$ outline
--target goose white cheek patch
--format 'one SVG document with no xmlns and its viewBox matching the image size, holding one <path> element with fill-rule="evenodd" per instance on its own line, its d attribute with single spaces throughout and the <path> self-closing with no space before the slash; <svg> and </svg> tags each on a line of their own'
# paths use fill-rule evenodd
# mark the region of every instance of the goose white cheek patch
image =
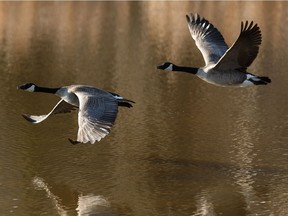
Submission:
<svg viewBox="0 0 288 216">
<path fill-rule="evenodd" d="M 35 86 L 33 84 L 32 86 L 26 89 L 26 91 L 33 92 L 35 91 Z"/>
<path fill-rule="evenodd" d="M 173 69 L 173 65 L 171 64 L 164 70 L 167 70 L 172 71 Z"/>
</svg>

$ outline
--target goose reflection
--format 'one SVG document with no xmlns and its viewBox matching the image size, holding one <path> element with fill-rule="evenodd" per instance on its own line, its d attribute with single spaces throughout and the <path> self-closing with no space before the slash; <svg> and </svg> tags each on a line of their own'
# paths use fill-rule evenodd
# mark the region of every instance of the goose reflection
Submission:
<svg viewBox="0 0 288 216">
<path fill-rule="evenodd" d="M 198 197 L 196 203 L 197 201 L 196 208 L 197 208 L 196 212 L 194 212 L 193 216 L 208 216 L 206 215 L 212 216 L 216 215 L 216 214 L 212 198 L 211 197 L 210 193 L 211 192 L 203 190 L 199 195 L 199 197 L 197 196 Z"/>
<path fill-rule="evenodd" d="M 36 190 L 44 190 L 46 193 L 47 197 L 51 200 L 55 207 L 59 215 L 64 216 L 66 216 L 71 215 L 71 211 L 76 212 L 78 216 L 104 216 L 102 215 L 109 216 L 113 216 L 116 214 L 113 214 L 110 208 L 110 203 L 103 196 L 90 194 L 86 195 L 78 194 L 77 192 L 77 208 L 72 210 L 63 204 L 62 205 L 63 201 L 60 198 L 53 193 L 52 193 L 48 184 L 42 178 L 38 177 L 34 177 L 32 181 L 33 185 Z"/>
<path fill-rule="evenodd" d="M 261 197 L 257 196 L 257 192 L 255 190 L 255 179 L 257 175 L 257 171 L 255 168 L 255 159 L 257 156 L 257 152 L 255 152 L 255 145 L 259 139 L 259 130 L 256 129 L 260 127 L 257 116 L 258 111 L 256 102 L 257 92 L 255 91 L 249 91 L 251 92 L 240 100 L 234 101 L 238 107 L 243 107 L 243 109 L 239 109 L 239 116 L 235 122 L 235 128 L 233 128 L 232 138 L 234 142 L 231 160 L 239 166 L 238 168 L 233 171 L 234 175 L 235 183 L 240 186 L 240 193 L 243 195 L 246 206 L 246 210 L 252 214 L 260 212 L 264 212 L 267 207 L 264 200 L 261 200 Z M 246 104 L 246 106 L 241 106 L 237 103 Z"/>
</svg>

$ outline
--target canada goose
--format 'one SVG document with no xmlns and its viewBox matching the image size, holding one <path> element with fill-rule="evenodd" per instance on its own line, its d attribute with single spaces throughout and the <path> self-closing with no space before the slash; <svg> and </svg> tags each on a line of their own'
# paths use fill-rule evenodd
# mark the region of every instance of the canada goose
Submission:
<svg viewBox="0 0 288 216">
<path fill-rule="evenodd" d="M 125 99 L 117 94 L 98 89 L 92 86 L 80 85 L 74 85 L 57 88 L 51 88 L 41 87 L 31 83 L 26 83 L 17 87 L 20 89 L 31 92 L 41 92 L 54 94 L 61 97 L 61 99 L 51 111 L 46 115 L 42 115 L 38 116 L 34 115 L 28 115 L 24 114 L 23 117 L 30 122 L 35 123 L 39 123 L 43 121 L 52 114 L 66 113 L 79 108 L 78 117 L 79 130 L 78 128 L 77 142 L 71 139 L 68 140 L 73 144 L 82 143 L 87 143 L 89 140 L 92 145 L 95 141 L 99 141 L 108 134 L 116 118 L 118 110 L 118 106 L 132 107 L 133 101 Z"/>
<path fill-rule="evenodd" d="M 191 14 L 190 15 L 186 15 L 186 17 L 191 35 L 202 54 L 206 65 L 200 68 L 180 66 L 168 62 L 156 67 L 159 69 L 171 71 L 180 71 L 194 74 L 205 81 L 212 84 L 220 86 L 234 86 L 243 87 L 253 85 L 265 85 L 271 82 L 270 77 L 263 77 L 254 75 L 246 71 L 256 57 L 258 53 L 261 42 L 261 33 L 257 24 L 253 25 L 253 21 L 249 24 L 247 20 L 245 23 L 241 22 L 241 29 L 239 37 L 233 45 L 229 48 L 225 42 L 223 37 L 219 31 L 207 20 L 204 18 L 201 19 L 198 14 L 195 15 Z"/>
</svg>

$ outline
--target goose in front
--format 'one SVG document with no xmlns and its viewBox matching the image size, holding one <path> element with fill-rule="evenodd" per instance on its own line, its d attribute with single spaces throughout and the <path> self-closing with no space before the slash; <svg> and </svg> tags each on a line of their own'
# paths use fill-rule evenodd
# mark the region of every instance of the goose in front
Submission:
<svg viewBox="0 0 288 216">
<path fill-rule="evenodd" d="M 90 142 L 92 145 L 97 141 L 99 141 L 109 133 L 115 121 L 118 110 L 118 106 L 122 106 L 130 108 L 134 102 L 126 99 L 117 94 L 99 89 L 91 86 L 83 85 L 74 85 L 57 88 L 40 87 L 32 83 L 26 83 L 17 87 L 20 89 L 31 92 L 41 92 L 54 94 L 62 98 L 49 113 L 45 115 L 35 116 L 37 115 L 28 115 L 24 114 L 23 117 L 30 122 L 35 123 L 39 123 L 43 121 L 51 115 L 62 113 L 66 113 L 79 108 L 78 115 L 78 127 L 79 125 L 77 140 L 68 139 L 73 144 Z"/>
<path fill-rule="evenodd" d="M 220 86 L 229 86 L 244 87 L 254 85 L 265 85 L 271 82 L 270 78 L 265 76 L 257 76 L 247 72 L 247 69 L 255 59 L 258 53 L 262 38 L 261 37 L 261 32 L 257 24 L 253 25 L 253 21 L 249 24 L 247 20 L 245 23 L 241 22 L 241 29 L 239 37 L 229 49 L 222 35 L 209 21 L 204 18 L 201 19 L 198 14 L 189 14 L 191 15 L 186 15 L 186 17 L 191 35 L 195 42 L 198 48 L 201 52 L 205 62 L 205 66 L 200 68 L 182 66 L 178 66 L 172 63 L 166 62 L 156 68 L 171 71 L 177 71 L 190 73 L 194 74 L 205 81 L 212 84 Z"/>
</svg>

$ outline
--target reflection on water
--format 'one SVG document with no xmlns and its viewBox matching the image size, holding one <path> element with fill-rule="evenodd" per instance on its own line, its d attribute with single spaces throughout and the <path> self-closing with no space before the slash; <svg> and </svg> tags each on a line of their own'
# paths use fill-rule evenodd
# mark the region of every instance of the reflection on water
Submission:
<svg viewBox="0 0 288 216">
<path fill-rule="evenodd" d="M 108 201 L 103 197 L 98 195 L 96 196 L 91 194 L 87 195 L 78 194 L 77 200 L 78 199 L 76 211 L 78 216 L 91 215 L 115 215 L 111 213 L 109 213 L 110 205 Z M 45 191 L 47 196 L 53 203 L 59 215 L 63 216 L 72 214 L 71 210 L 66 210 L 67 207 L 66 207 L 61 203 L 61 199 L 51 192 L 49 186 L 42 178 L 38 177 L 34 177 L 32 181 L 33 184 L 36 190 L 43 190 Z"/>
<path fill-rule="evenodd" d="M 239 117 L 235 120 L 235 132 L 231 135 L 236 138 L 233 139 L 235 149 L 231 152 L 233 155 L 232 160 L 237 164 L 239 164 L 239 168 L 235 171 L 234 175 L 235 181 L 240 187 L 240 191 L 243 195 L 245 203 L 245 207 L 249 215 L 254 215 L 260 212 L 263 214 L 268 212 L 264 211 L 267 207 L 265 204 L 265 199 L 261 200 L 261 197 L 258 197 L 257 193 L 254 188 L 255 183 L 254 178 L 257 178 L 257 171 L 254 166 L 255 162 L 255 158 L 257 158 L 257 153 L 255 150 L 254 142 L 259 142 L 260 125 L 257 125 L 258 119 L 259 117 L 262 118 L 262 116 L 259 116 L 259 111 L 257 105 L 257 93 L 255 89 L 251 90 L 249 95 L 245 95 L 242 101 L 247 101 L 247 106 L 244 108 L 240 108 L 242 104 L 238 104 L 239 108 Z"/>
<path fill-rule="evenodd" d="M 0 159 L 0 215 L 88 215 L 87 210 L 99 215 L 152 216 L 223 215 L 288 215 L 287 135 L 288 119 L 286 96 L 288 77 L 286 72 L 287 62 L 288 29 L 285 24 L 288 19 L 288 4 L 284 2 L 160 2 L 0 2 L 0 81 L 2 89 L 0 93 L 1 104 Z M 208 19 L 221 31 L 227 44 L 231 45 L 239 34 L 241 20 L 254 20 L 261 28 L 263 40 L 258 56 L 249 69 L 256 74 L 270 76 L 273 82 L 268 86 L 238 89 L 234 88 L 221 88 L 210 85 L 188 74 L 175 74 L 157 70 L 156 65 L 169 60 L 181 65 L 203 66 L 203 58 L 190 36 L 185 19 L 185 13 L 196 12 Z M 118 93 L 137 102 L 132 110 L 121 109 L 111 134 L 96 145 L 70 145 L 66 138 L 77 131 L 77 114 L 63 114 L 37 125 L 28 124 L 20 115 L 25 112 L 39 114 L 48 112 L 59 99 L 53 95 L 27 94 L 16 90 L 17 85 L 26 82 L 34 82 L 40 85 L 55 87 L 74 84 L 87 84 Z"/>
<path fill-rule="evenodd" d="M 196 216 L 198 215 L 200 216 L 205 215 L 209 215 L 213 216 L 217 214 L 216 213 L 214 209 L 213 200 L 212 202 L 210 195 L 204 192 L 203 192 L 196 201 L 196 205 L 197 209 L 195 213 L 192 215 Z"/>
</svg>

